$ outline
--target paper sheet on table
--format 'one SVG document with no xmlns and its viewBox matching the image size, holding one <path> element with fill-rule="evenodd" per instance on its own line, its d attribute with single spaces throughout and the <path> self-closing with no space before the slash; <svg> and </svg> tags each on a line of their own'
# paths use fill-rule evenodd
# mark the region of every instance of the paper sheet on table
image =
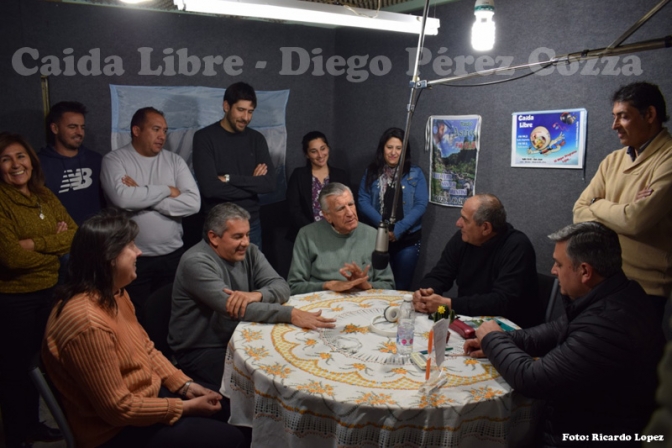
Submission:
<svg viewBox="0 0 672 448">
<path fill-rule="evenodd" d="M 448 331 L 449 325 L 449 319 L 441 319 L 433 325 L 433 332 L 434 338 L 433 342 L 436 364 L 439 368 L 443 363 L 445 359 L 445 351 L 447 340 Z"/>
</svg>

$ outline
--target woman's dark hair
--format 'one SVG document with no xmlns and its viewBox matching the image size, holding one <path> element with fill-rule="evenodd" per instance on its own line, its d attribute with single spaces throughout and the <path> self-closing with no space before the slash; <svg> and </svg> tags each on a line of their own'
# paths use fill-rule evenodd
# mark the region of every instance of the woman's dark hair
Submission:
<svg viewBox="0 0 672 448">
<path fill-rule="evenodd" d="M 322 139 L 327 146 L 330 146 L 326 137 L 322 132 L 318 131 L 311 131 L 304 135 L 302 139 L 302 151 L 307 158 L 308 152 L 308 148 L 311 141 L 318 139 Z M 307 166 L 311 166 L 311 163 L 309 159 L 306 158 Z"/>
<path fill-rule="evenodd" d="M 367 190 L 370 190 L 371 186 L 375 180 L 379 178 L 382 173 L 383 169 L 386 164 L 384 157 L 384 152 L 385 144 L 392 138 L 396 138 L 403 142 L 405 132 L 401 128 L 392 127 L 383 132 L 378 144 L 374 160 L 368 166 L 366 174 L 366 183 L 365 183 Z M 409 141 L 407 146 L 405 158 L 402 175 L 406 175 L 410 172 L 411 162 L 411 146 Z"/>
<path fill-rule="evenodd" d="M 135 239 L 139 231 L 137 224 L 128 218 L 125 212 L 111 208 L 102 211 L 84 222 L 77 231 L 72 242 L 68 267 L 68 278 L 65 284 L 56 291 L 56 298 L 61 301 L 58 307 L 57 316 L 61 312 L 66 303 L 77 294 L 86 293 L 97 297 L 99 305 L 104 309 L 110 311 L 116 310 L 116 302 L 114 298 L 114 271 L 113 262 L 127 245 Z"/>
<path fill-rule="evenodd" d="M 42 196 L 48 194 L 45 185 L 44 176 L 39 159 L 33 149 L 25 138 L 20 135 L 7 132 L 2 132 L 0 135 L 0 154 L 5 151 L 6 148 L 14 144 L 17 144 L 23 147 L 26 151 L 31 162 L 32 168 L 31 178 L 28 180 L 27 186 L 30 192 L 39 196 Z M 5 182 L 1 179 L 0 177 L 0 182 Z"/>
</svg>

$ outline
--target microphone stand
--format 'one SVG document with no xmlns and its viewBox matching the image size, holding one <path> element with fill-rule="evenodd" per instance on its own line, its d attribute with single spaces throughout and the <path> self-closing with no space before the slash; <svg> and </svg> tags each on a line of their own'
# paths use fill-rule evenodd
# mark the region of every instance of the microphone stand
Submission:
<svg viewBox="0 0 672 448">
<path fill-rule="evenodd" d="M 425 31 L 425 27 L 429 10 L 430 0 L 425 0 L 422 18 L 421 30 L 418 41 L 418 50 L 415 57 L 413 77 L 410 83 L 411 90 L 409 102 L 407 106 L 407 114 L 402 145 L 402 149 L 396 171 L 394 183 L 395 189 L 389 221 L 381 221 L 378 227 L 375 250 L 372 256 L 372 265 L 374 269 L 384 269 L 387 265 L 389 261 L 389 228 L 395 224 L 396 220 L 396 212 L 399 201 L 401 188 L 401 180 L 403 176 L 404 167 L 408 144 L 412 119 L 421 89 L 425 88 L 418 82 L 418 74 L 420 51 L 424 45 Z"/>
</svg>

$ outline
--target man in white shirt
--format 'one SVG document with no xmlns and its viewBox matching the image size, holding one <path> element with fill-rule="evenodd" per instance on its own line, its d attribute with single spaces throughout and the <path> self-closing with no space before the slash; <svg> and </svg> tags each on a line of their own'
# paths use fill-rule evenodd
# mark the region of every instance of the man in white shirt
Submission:
<svg viewBox="0 0 672 448">
<path fill-rule="evenodd" d="M 163 285 L 172 282 L 183 250 L 181 218 L 198 213 L 200 206 L 200 194 L 195 181 L 184 160 L 177 154 L 163 150 L 168 128 L 162 112 L 150 107 L 137 110 L 131 121 L 132 140 L 130 144 L 109 153 L 103 158 L 101 178 L 102 187 L 110 203 L 117 207 L 133 213 L 132 219 L 137 222 L 140 232 L 135 242 L 143 253 L 137 260 L 137 279 L 126 288 L 136 308 L 136 314 L 142 322 L 145 301 L 151 293 Z"/>
</svg>

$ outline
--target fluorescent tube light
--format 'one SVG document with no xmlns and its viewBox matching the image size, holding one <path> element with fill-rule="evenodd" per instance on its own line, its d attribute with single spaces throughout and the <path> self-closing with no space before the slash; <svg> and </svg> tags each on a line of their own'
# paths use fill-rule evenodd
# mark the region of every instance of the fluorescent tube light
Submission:
<svg viewBox="0 0 672 448">
<path fill-rule="evenodd" d="M 421 30 L 422 18 L 417 16 L 383 11 L 374 11 L 358 8 L 346 8 L 341 6 L 293 0 L 248 0 L 244 2 L 232 0 L 174 0 L 174 4 L 181 10 L 204 13 L 258 18 L 327 25 L 345 26 L 419 34 Z M 437 35 L 440 24 L 439 18 L 427 18 L 425 33 L 429 35 Z"/>
</svg>

